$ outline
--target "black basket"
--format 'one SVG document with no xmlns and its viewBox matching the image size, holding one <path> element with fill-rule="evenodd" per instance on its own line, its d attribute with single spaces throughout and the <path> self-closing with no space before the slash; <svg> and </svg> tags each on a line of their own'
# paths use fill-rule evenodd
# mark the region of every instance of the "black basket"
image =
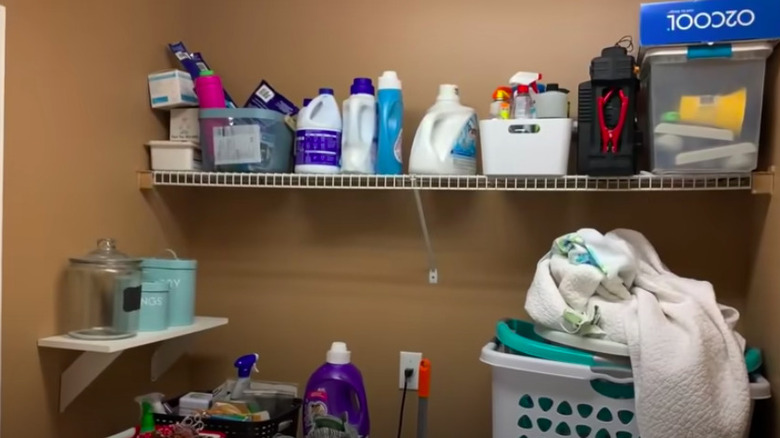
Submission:
<svg viewBox="0 0 780 438">
<path fill-rule="evenodd" d="M 269 420 L 257 422 L 247 422 L 205 418 L 201 421 L 205 423 L 204 431 L 219 432 L 225 434 L 227 438 L 272 438 L 280 434 L 295 437 L 297 432 L 299 411 L 303 401 L 299 398 L 285 397 L 275 397 L 272 402 L 276 406 L 272 412 L 278 413 Z M 159 414 L 154 414 L 155 425 L 172 425 L 180 422 L 186 417 L 177 415 Z M 166 402 L 172 408 L 177 408 L 179 403 L 179 397 Z"/>
</svg>

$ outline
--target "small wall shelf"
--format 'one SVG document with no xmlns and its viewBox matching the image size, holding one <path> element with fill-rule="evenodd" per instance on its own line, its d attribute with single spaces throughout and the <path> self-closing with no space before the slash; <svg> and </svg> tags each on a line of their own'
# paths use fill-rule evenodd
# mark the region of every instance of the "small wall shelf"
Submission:
<svg viewBox="0 0 780 438">
<path fill-rule="evenodd" d="M 733 174 L 655 175 L 640 175 L 625 177 L 592 177 L 575 175 L 559 177 L 491 177 L 480 175 L 475 176 L 357 175 L 343 174 L 321 175 L 254 173 L 192 172 L 172 171 L 144 171 L 137 174 L 140 189 L 150 189 L 159 186 L 224 187 L 249 188 L 339 189 L 408 190 L 528 191 L 694 191 L 717 190 L 751 190 L 755 193 L 771 193 L 773 171 Z"/>
<path fill-rule="evenodd" d="M 126 339 L 107 341 L 93 341 L 76 339 L 65 335 L 54 336 L 38 339 L 38 347 L 83 351 L 80 356 L 62 373 L 60 385 L 60 412 L 64 412 L 68 405 L 112 363 L 125 350 L 154 343 L 161 342 L 153 354 L 151 362 L 151 377 L 154 382 L 173 365 L 178 358 L 188 350 L 191 340 L 189 335 L 228 324 L 228 318 L 208 317 L 196 317 L 194 324 L 189 326 L 175 327 L 162 331 L 154 332 L 139 332 L 136 336 Z"/>
</svg>

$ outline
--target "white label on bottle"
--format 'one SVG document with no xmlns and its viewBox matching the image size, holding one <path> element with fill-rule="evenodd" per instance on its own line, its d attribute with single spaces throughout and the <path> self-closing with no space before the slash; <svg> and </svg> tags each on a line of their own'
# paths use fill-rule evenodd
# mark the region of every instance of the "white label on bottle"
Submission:
<svg viewBox="0 0 780 438">
<path fill-rule="evenodd" d="M 216 165 L 242 164 L 251 163 L 258 163 L 262 161 L 261 146 L 261 134 L 259 125 L 239 125 L 235 126 L 214 127 L 213 133 L 214 153 L 215 157 L 214 161 Z"/>
</svg>

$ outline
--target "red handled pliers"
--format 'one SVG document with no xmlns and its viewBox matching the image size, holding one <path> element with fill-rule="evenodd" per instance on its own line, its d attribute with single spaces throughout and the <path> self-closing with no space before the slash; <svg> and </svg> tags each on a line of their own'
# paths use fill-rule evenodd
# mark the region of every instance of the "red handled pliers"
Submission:
<svg viewBox="0 0 780 438">
<path fill-rule="evenodd" d="M 619 141 L 621 136 L 622 130 L 624 126 L 629 103 L 628 98 L 625 94 L 622 89 L 618 89 L 617 97 L 620 99 L 620 109 L 618 121 L 614 127 L 608 128 L 606 124 L 604 112 L 605 107 L 613 96 L 615 89 L 611 89 L 605 95 L 598 98 L 598 103 L 597 110 L 601 134 L 602 148 L 602 153 L 609 153 L 607 152 L 617 153 Z"/>
</svg>

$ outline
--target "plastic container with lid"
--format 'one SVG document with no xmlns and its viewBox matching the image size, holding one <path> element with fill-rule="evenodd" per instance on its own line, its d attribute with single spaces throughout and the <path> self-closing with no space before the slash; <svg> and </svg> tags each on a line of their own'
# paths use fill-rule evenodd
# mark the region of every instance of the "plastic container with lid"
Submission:
<svg viewBox="0 0 780 438">
<path fill-rule="evenodd" d="M 61 300 L 61 330 L 74 338 L 89 340 L 109 340 L 125 338 L 134 336 L 138 330 L 139 312 L 141 301 L 141 259 L 129 256 L 117 250 L 116 241 L 110 238 L 102 238 L 97 241 L 97 248 L 84 256 L 71 258 L 66 274 L 66 284 L 65 295 Z"/>
<path fill-rule="evenodd" d="M 147 258 L 142 261 L 142 277 L 144 282 L 164 282 L 169 286 L 168 313 L 170 326 L 184 326 L 193 324 L 195 313 L 196 279 L 196 273 L 197 261 L 185 259 Z"/>
<path fill-rule="evenodd" d="M 757 165 L 766 60 L 772 51 L 772 45 L 765 42 L 752 42 L 725 45 L 649 48 L 642 58 L 641 80 L 643 96 L 648 100 L 647 114 L 643 117 L 650 147 L 650 169 L 656 173 L 724 173 L 753 171 Z"/>
<path fill-rule="evenodd" d="M 533 95 L 535 113 L 537 118 L 568 118 L 568 96 L 569 90 L 562 88 L 556 83 L 550 83 L 545 86 L 545 91 Z"/>
<path fill-rule="evenodd" d="M 206 70 L 201 72 L 199 76 L 195 79 L 194 88 L 197 95 L 200 108 L 226 108 L 225 97 L 220 77 L 211 70 Z"/>
<path fill-rule="evenodd" d="M 370 421 L 366 393 L 361 372 L 351 361 L 351 353 L 344 342 L 333 342 L 331 348 L 326 355 L 326 363 L 319 367 L 311 376 L 307 384 L 304 396 L 304 413 L 303 428 L 304 436 L 347 436 L 355 438 L 368 438 L 370 430 Z"/>
<path fill-rule="evenodd" d="M 376 100 L 374 96 L 374 87 L 370 78 L 355 78 L 350 89 L 351 96 L 343 102 L 342 156 L 341 161 L 342 172 L 347 173 L 373 174 L 375 170 L 376 150 Z"/>
<path fill-rule="evenodd" d="M 327 88 L 320 88 L 318 96 L 313 99 L 298 116 L 297 121 L 295 158 L 295 173 L 338 173 L 341 169 L 342 129 L 342 120 L 338 104 L 335 99 L 333 89 Z"/>
<path fill-rule="evenodd" d="M 403 170 L 402 145 L 404 107 L 402 93 L 402 83 L 395 71 L 386 71 L 378 78 L 377 108 L 378 112 L 377 119 L 377 149 L 376 174 L 393 175 L 401 174 Z"/>
<path fill-rule="evenodd" d="M 409 161 L 409 173 L 414 174 L 445 175 L 472 175 L 476 174 L 477 135 L 478 123 L 474 109 L 465 106 L 460 103 L 457 85 L 443 84 L 439 86 L 439 92 L 436 102 L 427 112 L 420 124 L 416 133 Z"/>
</svg>

